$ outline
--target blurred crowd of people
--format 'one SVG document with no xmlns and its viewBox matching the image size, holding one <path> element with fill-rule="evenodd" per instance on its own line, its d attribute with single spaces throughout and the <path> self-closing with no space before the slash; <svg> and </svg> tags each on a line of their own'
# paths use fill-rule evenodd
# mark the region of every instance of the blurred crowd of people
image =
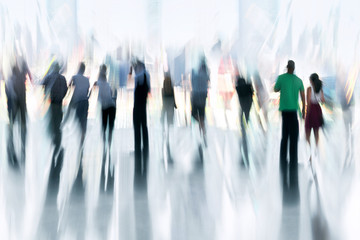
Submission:
<svg viewBox="0 0 360 240">
<path fill-rule="evenodd" d="M 89 77 L 85 76 L 86 62 L 80 62 L 77 72 L 68 82 L 62 72 L 63 66 L 57 61 L 52 62 L 48 70 L 40 82 L 34 83 L 31 71 L 24 59 L 17 60 L 12 69 L 10 77 L 6 81 L 7 106 L 9 119 L 9 126 L 7 146 L 8 163 L 15 168 L 26 164 L 26 132 L 27 127 L 26 84 L 39 84 L 44 87 L 44 96 L 50 103 L 47 114 L 49 122 L 48 127 L 48 132 L 54 148 L 51 161 L 50 178 L 59 180 L 65 150 L 62 144 L 62 125 L 74 114 L 80 134 L 80 142 L 79 157 L 81 163 L 88 125 L 89 97 L 96 91 L 99 105 L 101 109 L 101 123 L 103 146 L 102 178 L 109 176 L 108 169 L 105 165 L 106 160 L 111 158 L 112 145 L 116 114 L 118 108 L 117 103 L 118 94 L 127 86 L 129 77 L 133 76 L 134 81 L 133 96 L 134 102 L 132 115 L 134 135 L 134 145 L 135 175 L 136 179 L 146 179 L 146 174 L 150 152 L 147 110 L 148 97 L 151 93 L 151 72 L 148 71 L 144 62 L 137 58 L 126 60 L 117 63 L 116 72 L 111 61 L 106 60 L 99 68 L 97 80 L 91 86 Z M 283 174 L 284 187 L 290 185 L 297 184 L 297 175 L 298 153 L 297 148 L 299 133 L 298 112 L 305 121 L 305 130 L 309 151 L 309 160 L 316 156 L 319 139 L 319 129 L 325 124 L 321 104 L 325 104 L 325 99 L 322 82 L 316 73 L 312 74 L 309 79 L 310 86 L 305 91 L 303 81 L 294 74 L 295 62 L 289 59 L 286 73 L 277 77 L 274 87 L 274 92 L 280 92 L 280 99 L 279 110 L 282 115 L 282 136 L 280 154 L 280 167 Z M 267 88 L 258 71 L 252 72 L 243 70 L 231 57 L 226 55 L 220 59 L 219 66 L 217 70 L 217 92 L 222 99 L 227 125 L 229 121 L 226 111 L 231 108 L 231 103 L 234 93 L 236 93 L 240 108 L 239 117 L 240 134 L 241 162 L 245 167 L 249 165 L 249 148 L 247 138 L 251 109 L 255 104 L 258 119 L 263 131 L 266 132 L 268 119 L 268 108 L 270 100 L 270 92 Z M 199 144 L 200 154 L 208 144 L 205 118 L 212 77 L 206 56 L 202 55 L 189 74 L 182 73 L 182 80 L 181 84 L 185 89 L 190 91 L 191 115 L 191 124 L 199 127 L 199 133 L 201 137 Z M 170 147 L 170 130 L 174 124 L 175 111 L 178 107 L 175 88 L 175 82 L 168 67 L 163 73 L 163 82 L 161 90 L 162 106 L 160 121 L 163 128 L 163 138 L 167 161 L 171 164 L 173 160 Z M 341 106 L 344 112 L 344 121 L 351 130 L 351 114 L 350 107 L 353 103 L 353 97 L 348 98 L 345 92 L 342 96 Z M 16 154 L 14 147 L 14 125 L 16 121 L 20 127 L 21 137 L 21 147 L 20 154 Z M 290 148 L 290 184 L 287 181 L 287 155 L 288 141 Z M 311 150 L 310 131 L 314 131 L 316 147 L 314 151 Z M 71 100 L 65 110 L 64 105 L 64 99 L 73 88 Z M 116 84 L 112 83 L 113 75 L 118 75 Z M 302 101 L 300 112 L 299 93 Z M 183 82 L 187 80 L 188 84 Z"/>
</svg>

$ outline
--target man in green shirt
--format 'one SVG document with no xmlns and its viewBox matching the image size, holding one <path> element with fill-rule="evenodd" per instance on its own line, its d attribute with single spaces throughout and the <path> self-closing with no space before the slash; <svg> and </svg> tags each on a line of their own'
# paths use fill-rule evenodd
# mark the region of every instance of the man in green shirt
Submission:
<svg viewBox="0 0 360 240">
<path fill-rule="evenodd" d="M 282 136 L 280 152 L 280 165 L 283 181 L 283 187 L 298 188 L 298 173 L 297 168 L 298 162 L 297 155 L 297 150 L 299 131 L 299 127 L 297 115 L 297 112 L 299 108 L 298 100 L 299 92 L 302 100 L 302 117 L 304 117 L 305 109 L 305 102 L 304 87 L 301 79 L 294 74 L 295 64 L 293 60 L 289 60 L 287 66 L 287 73 L 283 74 L 279 76 L 274 87 L 275 92 L 280 92 L 280 104 L 279 109 L 282 113 Z M 290 137 L 290 172 L 289 176 L 290 183 L 287 185 L 287 156 L 288 140 Z"/>
</svg>

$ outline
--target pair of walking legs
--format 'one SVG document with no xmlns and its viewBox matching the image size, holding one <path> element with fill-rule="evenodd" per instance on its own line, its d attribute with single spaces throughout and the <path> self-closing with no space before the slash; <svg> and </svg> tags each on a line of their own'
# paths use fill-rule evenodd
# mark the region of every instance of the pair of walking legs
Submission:
<svg viewBox="0 0 360 240">
<path fill-rule="evenodd" d="M 147 119 L 146 108 L 134 108 L 133 111 L 133 120 L 134 132 L 135 154 L 135 175 L 146 175 L 147 168 L 147 164 L 149 152 L 149 143 L 148 136 Z M 143 151 L 141 148 L 141 140 L 142 138 L 143 147 Z"/>
<path fill-rule="evenodd" d="M 50 116 L 50 123 L 49 125 L 50 129 L 50 134 L 52 138 L 52 142 L 54 146 L 54 150 L 53 154 L 51 167 L 50 174 L 50 179 L 53 183 L 57 184 L 59 183 L 60 173 L 62 168 L 64 151 L 61 146 L 62 146 L 62 137 L 61 124 L 63 117 L 62 104 L 52 103 L 51 103 L 49 108 Z"/>
<path fill-rule="evenodd" d="M 299 126 L 297 116 L 297 111 L 283 111 L 282 114 L 282 134 L 280 154 L 280 167 L 283 186 L 284 192 L 290 190 L 294 191 L 296 194 L 298 190 L 298 160 L 297 156 L 298 154 L 297 150 L 299 131 Z M 290 160 L 288 165 L 287 159 L 288 143 L 290 139 Z"/>
<path fill-rule="evenodd" d="M 116 108 L 114 107 L 108 107 L 110 108 L 102 109 L 102 128 L 103 134 L 104 148 L 106 144 L 106 134 L 107 128 L 109 128 L 108 141 L 109 146 L 111 146 L 113 130 L 114 129 L 114 125 L 116 112 Z"/>
<path fill-rule="evenodd" d="M 316 146 L 318 146 L 319 138 L 319 128 L 314 128 L 313 131 L 314 129 L 314 134 L 315 138 Z M 310 145 L 310 141 L 311 129 L 306 129 L 306 139 L 309 145 Z"/>
</svg>

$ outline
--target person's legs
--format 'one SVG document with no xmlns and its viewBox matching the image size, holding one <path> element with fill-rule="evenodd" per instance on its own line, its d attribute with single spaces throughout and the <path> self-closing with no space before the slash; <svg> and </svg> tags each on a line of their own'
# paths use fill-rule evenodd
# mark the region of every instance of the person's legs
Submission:
<svg viewBox="0 0 360 240">
<path fill-rule="evenodd" d="M 116 109 L 115 107 L 111 107 L 110 109 L 109 107 L 109 136 L 108 143 L 110 147 L 112 142 L 112 137 L 113 133 L 114 125 L 116 114 Z"/>
<path fill-rule="evenodd" d="M 20 104 L 20 113 L 19 111 L 20 117 L 21 135 L 21 161 L 24 162 L 25 162 L 26 148 L 26 134 L 27 130 L 26 119 L 26 103 L 24 102 Z"/>
<path fill-rule="evenodd" d="M 52 167 L 50 175 L 52 179 L 56 182 L 60 181 L 59 180 L 60 174 L 62 168 L 63 154 L 63 150 L 61 147 L 62 136 L 61 129 L 60 129 L 63 116 L 62 108 L 62 104 L 53 104 L 53 102 L 50 106 L 50 127 L 52 136 L 52 140 L 55 147 L 54 150 L 52 161 Z"/>
<path fill-rule="evenodd" d="M 291 114 L 290 125 L 290 175 L 290 188 L 295 191 L 293 192 L 297 194 L 298 184 L 298 153 L 297 149 L 298 147 L 299 127 L 297 116 L 297 112 L 295 112 Z"/>
<path fill-rule="evenodd" d="M 134 138 L 135 156 L 135 177 L 141 174 L 141 135 L 140 128 L 139 113 L 137 109 L 134 109 L 133 112 L 133 120 L 134 134 Z"/>
<path fill-rule="evenodd" d="M 246 119 L 244 111 L 242 109 L 240 117 L 241 116 L 240 122 L 241 124 L 242 142 L 242 148 L 244 156 L 242 163 L 247 166 L 249 165 L 248 151 L 247 142 L 246 130 L 245 123 Z"/>
<path fill-rule="evenodd" d="M 106 132 L 108 121 L 108 113 L 107 109 L 102 109 L 102 127 L 103 137 L 104 147 L 105 149 L 106 139 Z"/>
<path fill-rule="evenodd" d="M 88 107 L 89 105 L 87 100 L 85 100 L 80 102 L 79 102 L 76 107 L 76 114 L 78 121 L 80 125 L 81 131 L 81 145 L 83 144 L 85 137 L 87 126 L 87 121 Z"/>
<path fill-rule="evenodd" d="M 305 128 L 306 138 L 306 140 L 310 146 L 310 142 L 311 130 L 310 128 Z"/>
<path fill-rule="evenodd" d="M 316 147 L 318 147 L 319 137 L 319 128 L 314 128 L 314 132 L 315 138 Z"/>
<path fill-rule="evenodd" d="M 144 171 L 146 171 L 146 164 L 149 153 L 149 142 L 148 135 L 147 118 L 146 109 L 144 109 L 142 114 L 141 117 L 141 123 L 142 131 L 143 143 L 144 167 Z"/>
<path fill-rule="evenodd" d="M 61 129 L 60 130 L 63 115 L 62 111 L 62 107 L 61 104 L 51 104 L 52 115 L 52 119 L 51 119 L 53 126 L 53 142 L 55 146 L 55 154 L 58 154 L 59 150 L 60 152 L 62 136 Z"/>
<path fill-rule="evenodd" d="M 289 131 L 289 120 L 288 113 L 284 112 L 282 114 L 282 134 L 280 151 L 280 155 L 281 161 L 282 161 L 286 162 L 287 154 L 288 143 Z"/>
<path fill-rule="evenodd" d="M 287 161 L 287 150 L 288 146 L 289 128 L 289 113 L 285 112 L 282 112 L 282 136 L 280 150 L 280 168 L 283 184 L 283 186 L 285 186 L 287 182 L 287 166 L 288 168 Z"/>
<path fill-rule="evenodd" d="M 205 121 L 205 112 L 206 102 L 206 98 L 204 98 L 203 100 L 202 98 L 201 104 L 202 105 L 198 106 L 199 124 L 200 128 L 200 134 L 201 132 L 205 140 L 206 136 L 206 132 Z"/>
</svg>

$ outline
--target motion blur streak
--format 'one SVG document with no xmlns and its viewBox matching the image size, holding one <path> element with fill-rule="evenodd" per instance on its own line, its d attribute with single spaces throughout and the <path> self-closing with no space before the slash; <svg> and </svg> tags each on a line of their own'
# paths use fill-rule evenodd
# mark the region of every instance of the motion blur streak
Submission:
<svg viewBox="0 0 360 240">
<path fill-rule="evenodd" d="M 360 129 L 359 94 L 360 51 L 360 0 L 208 0 L 0 0 L 0 239 L 40 240 L 45 239 L 127 239 L 178 239 L 359 239 L 360 204 L 359 133 Z M 286 72 L 287 80 L 293 79 L 291 68 L 300 79 L 299 95 L 294 84 L 288 94 L 297 98 L 304 91 L 305 99 L 297 108 L 281 109 L 280 97 L 287 93 L 278 77 Z M 290 154 L 281 154 L 281 145 L 287 146 L 288 135 Z"/>
</svg>

